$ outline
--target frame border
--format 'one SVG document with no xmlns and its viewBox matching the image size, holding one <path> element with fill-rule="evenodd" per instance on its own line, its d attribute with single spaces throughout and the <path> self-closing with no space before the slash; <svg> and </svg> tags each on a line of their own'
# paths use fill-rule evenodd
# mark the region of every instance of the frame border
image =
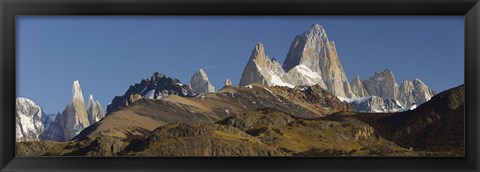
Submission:
<svg viewBox="0 0 480 172">
<path fill-rule="evenodd" d="M 368 171 L 479 171 L 480 156 L 479 141 L 480 135 L 479 106 L 480 88 L 478 88 L 480 47 L 480 5 L 479 0 L 303 0 L 231 0 L 227 2 L 220 0 L 205 0 L 201 1 L 189 0 L 79 0 L 0 0 L 0 127 L 0 171 L 51 171 L 55 170 L 64 171 L 92 171 L 117 171 L 121 170 L 134 171 L 237 171 L 271 171 L 351 171 L 355 170 Z M 226 158 L 218 157 L 187 158 L 143 157 L 15 157 L 15 104 L 16 82 L 15 75 L 16 71 L 15 54 L 15 19 L 16 15 L 465 15 L 465 86 L 466 90 L 465 129 L 465 157 L 457 158 L 435 158 L 413 157 L 404 158 L 346 157 L 325 158 L 317 157 L 230 157 Z"/>
</svg>

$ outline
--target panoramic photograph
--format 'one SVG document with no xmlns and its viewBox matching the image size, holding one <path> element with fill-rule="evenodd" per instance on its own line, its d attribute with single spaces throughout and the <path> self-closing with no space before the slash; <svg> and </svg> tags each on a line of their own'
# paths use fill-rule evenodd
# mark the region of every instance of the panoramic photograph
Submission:
<svg viewBox="0 0 480 172">
<path fill-rule="evenodd" d="M 332 157 L 465 157 L 464 20 L 463 16 L 17 16 L 16 24 L 16 156 L 100 156 L 161 157 L 263 157 L 267 156 Z"/>
</svg>

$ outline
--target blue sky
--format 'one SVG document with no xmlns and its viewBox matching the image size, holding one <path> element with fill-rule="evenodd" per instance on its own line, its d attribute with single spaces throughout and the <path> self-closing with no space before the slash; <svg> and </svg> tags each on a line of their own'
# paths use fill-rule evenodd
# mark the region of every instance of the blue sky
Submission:
<svg viewBox="0 0 480 172">
<path fill-rule="evenodd" d="M 216 88 L 220 89 L 227 77 L 237 86 L 243 70 L 256 43 L 263 42 L 267 55 L 283 62 L 294 37 L 306 31 L 312 24 L 317 23 L 325 28 L 330 39 L 335 41 L 341 63 L 350 82 L 357 74 L 364 78 L 371 76 L 374 72 L 388 68 L 393 71 L 399 84 L 402 80 L 419 78 L 435 91 L 439 92 L 464 83 L 464 25 L 463 16 L 222 16 L 57 16 L 19 16 L 17 20 L 17 96 L 30 98 L 44 109 L 46 113 L 61 112 L 70 100 L 73 81 L 79 79 L 86 102 L 90 93 L 100 101 L 104 109 L 115 95 L 123 95 L 129 86 L 151 76 L 153 72 L 157 71 L 179 79 L 184 83 L 188 83 L 193 73 L 199 68 L 204 68 Z"/>
</svg>

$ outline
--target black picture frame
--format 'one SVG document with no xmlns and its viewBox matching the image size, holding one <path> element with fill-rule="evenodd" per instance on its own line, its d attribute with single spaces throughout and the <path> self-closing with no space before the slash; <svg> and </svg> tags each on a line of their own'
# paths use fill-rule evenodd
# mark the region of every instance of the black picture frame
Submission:
<svg viewBox="0 0 480 172">
<path fill-rule="evenodd" d="M 227 0 L 110 0 L 104 1 L 92 0 L 0 0 L 0 55 L 0 154 L 0 171 L 117 171 L 121 170 L 138 171 L 271 171 L 373 171 L 479 171 L 480 158 L 479 139 L 480 122 L 478 118 L 480 93 L 478 85 L 479 76 L 480 40 L 480 7 L 479 0 Z M 463 15 L 465 19 L 465 108 L 465 125 L 466 144 L 465 157 L 434 158 L 416 157 L 395 158 L 355 157 L 337 157 L 333 158 L 309 157 L 279 157 L 275 158 L 261 157 L 231 157 L 227 158 L 217 157 L 194 158 L 110 157 L 15 157 L 15 100 L 16 96 L 15 31 L 15 18 L 19 15 Z"/>
</svg>

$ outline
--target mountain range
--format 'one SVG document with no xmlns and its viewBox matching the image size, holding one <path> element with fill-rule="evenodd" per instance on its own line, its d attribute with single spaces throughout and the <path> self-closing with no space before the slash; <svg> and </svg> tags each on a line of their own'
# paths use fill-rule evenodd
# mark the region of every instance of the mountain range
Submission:
<svg viewBox="0 0 480 172">
<path fill-rule="evenodd" d="M 295 37 L 283 63 L 266 55 L 264 44 L 259 42 L 255 45 L 241 76 L 239 85 L 235 87 L 227 77 L 223 87 L 217 91 L 202 68 L 194 72 L 188 84 L 158 72 L 129 86 L 123 95 L 115 96 L 104 114 L 101 104 L 90 95 L 86 107 L 79 81 L 73 81 L 72 98 L 62 113 L 46 115 L 38 105 L 26 98 L 17 98 L 17 154 L 21 156 L 48 155 L 103 156 L 335 156 L 339 155 L 362 156 L 463 156 L 463 129 L 464 85 L 436 94 L 420 79 L 404 80 L 399 86 L 392 71 L 388 69 L 377 71 L 369 78 L 363 79 L 357 75 L 350 83 L 340 62 L 334 42 L 329 39 L 324 28 L 316 23 L 305 32 Z M 430 134 L 432 130 L 443 131 L 443 135 Z"/>
<path fill-rule="evenodd" d="M 255 83 L 260 83 L 270 86 L 286 86 L 288 87 L 318 85 L 325 89 L 330 91 L 335 94 L 338 98 L 351 104 L 354 110 L 361 112 L 395 112 L 413 108 L 429 100 L 434 94 L 427 85 L 418 79 L 412 80 L 404 80 L 399 87 L 397 83 L 392 71 L 388 69 L 375 72 L 373 76 L 367 79 L 363 80 L 358 76 L 349 83 L 339 59 L 336 48 L 335 43 L 329 39 L 324 28 L 318 24 L 314 24 L 304 33 L 296 36 L 292 43 L 283 65 L 275 59 L 271 59 L 266 55 L 263 43 L 257 43 L 243 72 L 239 85 L 243 86 Z"/>
</svg>

